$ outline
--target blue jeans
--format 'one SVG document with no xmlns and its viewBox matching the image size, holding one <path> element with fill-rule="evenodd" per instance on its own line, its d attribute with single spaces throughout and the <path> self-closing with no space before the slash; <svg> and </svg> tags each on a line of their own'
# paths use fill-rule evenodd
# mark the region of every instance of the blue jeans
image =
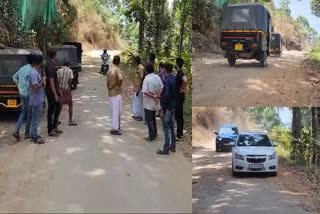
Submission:
<svg viewBox="0 0 320 214">
<path fill-rule="evenodd" d="M 41 113 L 43 105 L 43 103 L 40 104 L 36 106 L 31 106 L 32 117 L 31 121 L 32 125 L 32 129 L 31 134 L 32 132 L 32 140 L 33 138 L 34 142 L 37 142 L 39 137 L 38 133 L 38 129 Z"/>
<path fill-rule="evenodd" d="M 31 108 L 29 104 L 29 97 L 26 97 L 20 96 L 21 102 L 21 111 L 15 130 L 15 132 L 19 133 L 20 130 L 23 122 L 25 118 L 26 116 L 27 118 L 26 123 L 25 136 L 30 135 L 31 116 Z"/>
<path fill-rule="evenodd" d="M 163 151 L 169 151 L 167 150 L 176 148 L 176 143 L 174 125 L 174 115 L 175 109 L 171 109 L 169 110 L 165 110 L 164 115 L 163 113 L 162 120 L 163 128 L 165 135 L 165 142 L 164 146 Z"/>
<path fill-rule="evenodd" d="M 157 136 L 157 130 L 156 115 L 156 111 L 152 111 L 152 110 L 145 109 L 145 117 L 148 127 L 148 131 L 149 135 L 148 137 L 152 140 L 156 138 Z"/>
</svg>

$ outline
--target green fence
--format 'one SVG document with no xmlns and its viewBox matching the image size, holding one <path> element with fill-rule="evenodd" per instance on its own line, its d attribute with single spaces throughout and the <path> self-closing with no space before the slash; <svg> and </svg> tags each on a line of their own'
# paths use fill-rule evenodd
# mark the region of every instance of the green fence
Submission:
<svg viewBox="0 0 320 214">
<path fill-rule="evenodd" d="M 22 27 L 29 29 L 37 17 L 42 16 L 46 24 L 47 23 L 51 23 L 55 18 L 57 13 L 56 6 L 56 0 L 10 0 L 13 2 L 17 5 L 18 11 L 22 18 Z"/>
</svg>

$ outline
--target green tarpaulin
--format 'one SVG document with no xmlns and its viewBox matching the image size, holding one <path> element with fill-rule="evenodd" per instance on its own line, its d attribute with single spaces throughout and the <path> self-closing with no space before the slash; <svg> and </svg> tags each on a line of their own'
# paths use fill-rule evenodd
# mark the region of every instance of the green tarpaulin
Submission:
<svg viewBox="0 0 320 214">
<path fill-rule="evenodd" d="M 22 18 L 22 27 L 24 27 L 27 29 L 29 29 L 35 20 L 38 16 L 42 16 L 46 24 L 47 23 L 51 23 L 54 19 L 56 16 L 57 11 L 56 10 L 56 0 L 10 0 L 12 1 L 17 5 L 18 11 Z"/>
<path fill-rule="evenodd" d="M 218 7 L 221 8 L 222 8 L 227 1 L 228 0 L 212 0 L 213 4 Z"/>
</svg>

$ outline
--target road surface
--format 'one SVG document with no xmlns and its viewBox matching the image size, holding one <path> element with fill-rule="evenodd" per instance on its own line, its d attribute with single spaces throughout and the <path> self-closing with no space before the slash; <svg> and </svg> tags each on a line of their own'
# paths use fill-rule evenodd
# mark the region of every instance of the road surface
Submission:
<svg viewBox="0 0 320 214">
<path fill-rule="evenodd" d="M 297 51 L 284 51 L 281 57 L 272 56 L 268 58 L 268 64 L 266 68 L 259 67 L 259 62 L 255 60 L 237 60 L 235 67 L 230 67 L 226 59 L 221 54 L 214 57 L 205 58 L 193 61 L 193 106 L 228 106 L 232 107 L 247 106 L 259 106 L 263 107 L 268 106 L 308 106 L 315 105 L 312 101 L 312 92 L 311 85 L 309 84 L 307 75 L 303 67 L 303 62 L 305 58 L 305 53 Z"/>
<path fill-rule="evenodd" d="M 110 125 L 109 108 L 105 83 L 105 77 L 98 74 L 100 67 L 100 61 L 98 51 L 85 54 L 84 60 L 83 71 L 80 75 L 80 84 L 73 95 L 74 103 L 75 120 L 79 125 L 75 127 L 67 127 L 67 107 L 64 108 L 61 118 L 62 123 L 60 127 L 64 132 L 59 138 L 46 138 L 46 145 L 32 145 L 27 141 L 12 145 L 14 141 L 7 137 L 15 122 L 15 117 L 1 114 L 0 120 L 0 212 L 26 212 L 106 212 L 119 213 L 136 212 L 140 213 L 147 212 L 175 212 L 184 213 L 192 211 L 191 164 L 180 151 L 174 154 L 165 157 L 156 155 L 156 151 L 163 146 L 163 132 L 159 125 L 159 140 L 154 143 L 145 142 L 143 138 L 147 135 L 147 128 L 143 123 L 132 120 L 131 106 L 125 103 L 122 121 L 123 135 L 119 137 L 109 135 Z M 45 113 L 42 120 L 40 133 L 46 137 Z"/>
<path fill-rule="evenodd" d="M 277 177 L 269 177 L 258 175 L 239 177 L 232 177 L 231 168 L 231 152 L 224 152 L 216 153 L 214 147 L 206 146 L 194 146 L 193 157 L 193 213 L 198 214 L 206 213 L 229 214 L 311 214 L 320 213 L 320 208 L 319 201 L 314 201 L 313 197 L 296 178 L 294 174 L 288 170 L 284 169 L 280 166 Z M 212 146 L 215 141 L 213 140 L 211 144 Z"/>
</svg>

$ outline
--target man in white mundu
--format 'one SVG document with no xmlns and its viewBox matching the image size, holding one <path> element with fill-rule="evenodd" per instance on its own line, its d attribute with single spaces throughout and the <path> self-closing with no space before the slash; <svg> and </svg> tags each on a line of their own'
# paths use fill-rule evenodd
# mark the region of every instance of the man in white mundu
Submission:
<svg viewBox="0 0 320 214">
<path fill-rule="evenodd" d="M 133 108 L 133 118 L 138 121 L 142 121 L 143 119 L 144 114 L 143 101 L 143 96 L 141 91 L 144 77 L 145 77 L 145 71 L 144 67 L 141 63 L 141 59 L 140 56 L 136 56 L 134 59 L 135 67 L 136 68 L 134 77 L 133 88 L 132 102 Z"/>
<path fill-rule="evenodd" d="M 121 122 L 122 100 L 122 91 L 121 87 L 123 79 L 121 72 L 119 68 L 120 61 L 120 57 L 118 56 L 114 56 L 113 61 L 113 65 L 110 70 L 107 74 L 107 85 L 109 97 L 109 101 L 111 113 L 111 131 L 110 133 L 114 135 L 121 135 L 120 128 Z"/>
</svg>

